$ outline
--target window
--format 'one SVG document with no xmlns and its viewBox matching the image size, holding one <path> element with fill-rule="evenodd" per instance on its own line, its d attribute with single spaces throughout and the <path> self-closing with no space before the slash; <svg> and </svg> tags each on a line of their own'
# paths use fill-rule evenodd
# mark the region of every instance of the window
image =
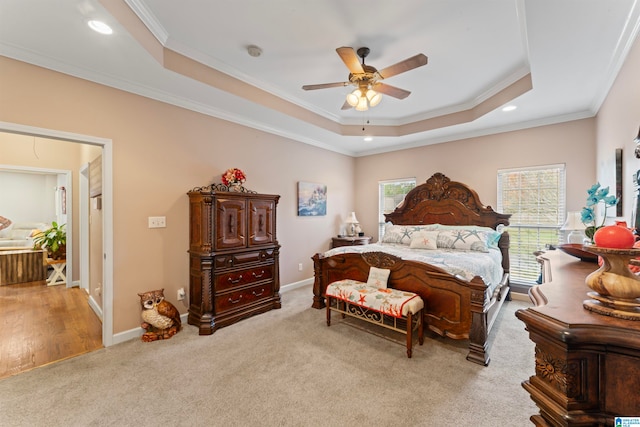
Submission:
<svg viewBox="0 0 640 427">
<path fill-rule="evenodd" d="M 540 273 L 539 265 L 536 261 L 534 252 L 543 248 L 548 244 L 558 244 L 560 237 L 560 229 L 564 221 L 566 206 L 565 183 L 565 165 L 545 165 L 543 167 L 498 170 L 498 212 L 511 214 L 510 224 L 507 230 L 510 236 L 510 276 L 512 282 L 528 285 L 532 285 L 536 283 Z"/>
<path fill-rule="evenodd" d="M 397 205 L 403 201 L 407 193 L 416 186 L 416 178 L 405 178 L 407 179 L 402 179 L 383 181 L 379 181 L 379 229 L 378 240 L 380 240 L 384 233 L 384 229 L 385 219 L 384 214 L 393 212 Z"/>
</svg>

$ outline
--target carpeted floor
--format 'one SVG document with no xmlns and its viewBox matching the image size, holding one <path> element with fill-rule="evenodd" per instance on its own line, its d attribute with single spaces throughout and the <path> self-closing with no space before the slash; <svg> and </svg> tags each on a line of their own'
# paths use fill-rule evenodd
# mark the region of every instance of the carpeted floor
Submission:
<svg viewBox="0 0 640 427">
<path fill-rule="evenodd" d="M 401 336 L 398 344 L 354 328 L 335 315 L 331 327 L 326 326 L 324 310 L 311 309 L 312 292 L 309 286 L 282 293 L 283 307 L 219 330 L 211 336 L 198 336 L 196 327 L 189 326 L 170 340 L 150 343 L 135 340 L 0 380 L 0 426 L 150 426 L 154 425 L 187 426 L 203 425 L 224 426 L 335 426 L 349 425 L 462 426 L 526 426 L 537 409 L 520 383 L 534 373 L 534 350 L 522 323 L 514 316 L 515 310 L 529 306 L 523 301 L 506 302 L 496 323 L 490 366 L 484 367 L 466 361 L 467 342 L 428 337 L 423 346 L 415 346 L 412 360 L 407 358 Z"/>
</svg>

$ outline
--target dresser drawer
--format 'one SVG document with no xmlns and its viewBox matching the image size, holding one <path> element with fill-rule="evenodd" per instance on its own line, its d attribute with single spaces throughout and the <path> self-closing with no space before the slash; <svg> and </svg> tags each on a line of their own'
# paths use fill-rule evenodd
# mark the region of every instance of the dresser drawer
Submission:
<svg viewBox="0 0 640 427">
<path fill-rule="evenodd" d="M 264 249 L 265 250 L 243 252 L 239 252 L 231 254 L 221 255 L 216 255 L 214 263 L 216 269 L 237 267 L 258 262 L 263 262 L 274 259 L 275 250 L 274 248 Z"/>
<path fill-rule="evenodd" d="M 273 297 L 273 283 L 270 282 L 233 292 L 223 294 L 216 297 L 215 306 L 217 315 L 226 311 L 242 307 L 251 303 L 263 299 Z"/>
<path fill-rule="evenodd" d="M 274 273 L 274 264 L 268 264 L 243 270 L 231 272 L 215 275 L 214 280 L 214 288 L 216 293 L 227 290 L 229 290 L 256 282 L 273 279 Z"/>
</svg>

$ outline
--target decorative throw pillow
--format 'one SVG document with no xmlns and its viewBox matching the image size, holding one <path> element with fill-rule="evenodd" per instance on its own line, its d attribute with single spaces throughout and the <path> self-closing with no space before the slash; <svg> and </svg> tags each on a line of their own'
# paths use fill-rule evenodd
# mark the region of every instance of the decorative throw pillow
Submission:
<svg viewBox="0 0 640 427">
<path fill-rule="evenodd" d="M 501 237 L 504 226 L 498 226 L 498 230 L 494 229 L 490 227 L 483 226 L 467 225 L 446 225 L 438 224 L 438 230 L 460 230 L 470 232 L 481 232 L 486 234 L 487 240 L 486 242 L 488 247 L 497 247 L 499 241 Z"/>
<path fill-rule="evenodd" d="M 393 225 L 388 222 L 385 226 L 385 230 L 384 234 L 382 238 L 382 243 L 402 243 L 403 234 L 402 233 L 402 226 Z"/>
<path fill-rule="evenodd" d="M 368 275 L 367 285 L 378 288 L 387 288 L 387 284 L 388 278 L 390 274 L 390 269 L 382 269 L 374 267 L 370 267 L 369 276 Z"/>
<path fill-rule="evenodd" d="M 468 250 L 483 252 L 488 252 L 487 243 L 487 236 L 485 232 L 474 230 L 452 230 L 441 231 L 438 233 L 437 244 L 437 248 Z"/>
<path fill-rule="evenodd" d="M 439 232 L 435 231 L 422 231 L 424 232 L 416 233 L 413 237 L 410 244 L 410 248 L 415 249 L 428 249 L 433 250 L 437 249 L 437 240 Z"/>
<path fill-rule="evenodd" d="M 410 245 L 411 241 L 416 234 L 421 232 L 435 230 L 437 225 L 433 224 L 427 225 L 395 225 L 388 223 L 385 226 L 385 232 L 382 238 L 382 243 L 396 243 Z"/>
<path fill-rule="evenodd" d="M 23 240 L 28 238 L 31 234 L 32 230 L 30 229 L 17 229 L 13 228 L 10 234 L 11 239 L 16 240 Z"/>
</svg>

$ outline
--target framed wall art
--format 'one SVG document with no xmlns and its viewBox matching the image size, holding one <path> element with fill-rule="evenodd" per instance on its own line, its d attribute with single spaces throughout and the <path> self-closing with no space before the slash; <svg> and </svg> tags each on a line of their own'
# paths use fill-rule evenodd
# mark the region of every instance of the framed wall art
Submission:
<svg viewBox="0 0 640 427">
<path fill-rule="evenodd" d="M 323 184 L 299 181 L 298 184 L 298 216 L 322 216 L 326 215 L 327 190 L 327 186 Z"/>
</svg>

